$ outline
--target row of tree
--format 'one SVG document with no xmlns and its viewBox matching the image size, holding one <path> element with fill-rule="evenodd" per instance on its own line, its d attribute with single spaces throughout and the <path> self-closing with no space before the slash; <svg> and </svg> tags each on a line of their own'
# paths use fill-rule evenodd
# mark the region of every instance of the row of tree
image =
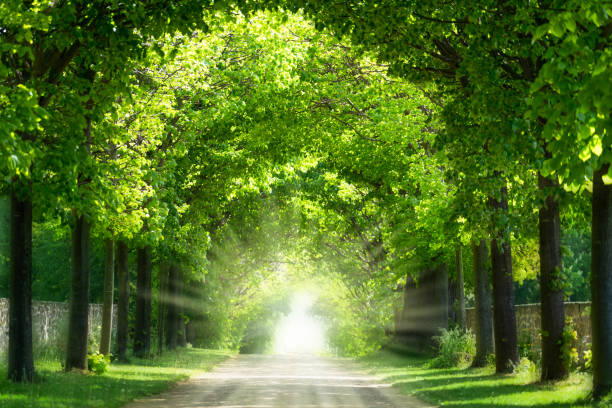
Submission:
<svg viewBox="0 0 612 408">
<path fill-rule="evenodd" d="M 352 42 L 375 52 L 380 61 L 389 63 L 391 72 L 412 82 L 434 82 L 437 86 L 430 96 L 440 107 L 444 130 L 439 133 L 438 144 L 446 150 L 452 164 L 451 178 L 464 200 L 461 205 L 470 208 L 467 215 L 481 221 L 485 209 L 494 222 L 473 236 L 477 246 L 482 236 L 490 239 L 492 269 L 497 372 L 507 372 L 518 357 L 512 281 L 511 234 L 517 225 L 510 208 L 524 191 L 533 191 L 538 215 L 543 345 L 542 379 L 559 379 L 568 375 L 561 363 L 562 333 L 564 325 L 560 228 L 561 187 L 573 192 L 592 190 L 592 257 L 591 272 L 594 380 L 594 394 L 597 398 L 609 392 L 612 386 L 610 334 L 611 322 L 609 284 L 612 274 L 607 255 L 611 234 L 607 220 L 610 206 L 610 90 L 607 84 L 611 69 L 610 48 L 610 6 L 598 1 L 529 2 L 525 1 L 460 3 L 377 1 L 358 2 L 305 0 L 287 2 L 287 6 L 303 9 L 316 23 L 350 38 Z"/>
<path fill-rule="evenodd" d="M 153 256 L 160 264 L 159 282 L 168 308 L 167 326 L 173 327 L 177 314 L 172 305 L 182 302 L 178 287 L 191 280 L 201 280 L 211 233 L 224 225 L 235 207 L 233 195 L 242 190 L 248 195 L 249 186 L 236 186 L 238 176 L 248 178 L 257 175 L 277 151 L 266 154 L 267 147 L 256 140 L 246 138 L 243 130 L 256 121 L 257 107 L 253 101 L 263 97 L 271 100 L 280 87 L 252 90 L 257 83 L 269 81 L 271 74 L 251 38 L 235 38 L 230 29 L 208 36 L 208 25 L 225 19 L 210 6 L 196 1 L 177 4 L 170 2 L 124 5 L 113 2 L 35 3 L 10 2 L 1 8 L 2 46 L 2 171 L 10 197 L 10 304 L 9 377 L 17 382 L 33 379 L 31 303 L 32 256 L 32 220 L 58 217 L 72 229 L 72 267 L 68 348 L 65 370 L 87 367 L 87 322 L 90 279 L 90 235 L 106 239 L 105 304 L 102 351 L 109 352 L 115 245 L 118 265 L 118 357 L 125 357 L 129 290 L 126 255 L 128 246 L 137 249 L 137 286 L 134 337 L 134 353 L 141 355 L 149 353 Z M 174 328 L 169 331 L 169 346 L 176 343 Z M 252 160 L 261 153 L 262 161 Z"/>
<path fill-rule="evenodd" d="M 147 350 L 152 258 L 186 272 L 187 280 L 199 280 L 216 255 L 205 251 L 227 235 L 230 224 L 248 249 L 249 231 L 256 231 L 269 197 L 299 209 L 308 253 L 315 259 L 333 262 L 371 320 L 380 319 L 381 304 L 391 307 L 399 284 L 417 286 L 423 270 L 442 274 L 464 244 L 473 246 L 474 290 L 479 318 L 479 362 L 492 349 L 485 337 L 488 290 L 487 251 L 491 259 L 497 372 L 508 372 L 518 359 L 513 287 L 513 250 L 529 248 L 533 237 L 538 237 L 543 343 L 543 379 L 565 378 L 568 370 L 561 364 L 564 286 L 561 259 L 561 222 L 577 220 L 586 191 L 592 191 L 593 243 L 592 247 L 593 349 L 595 396 L 604 395 L 612 386 L 609 298 L 605 291 L 612 272 L 605 262 L 610 233 L 605 223 L 609 200 L 610 101 L 609 8 L 597 1 L 473 3 L 464 4 L 430 2 L 285 0 L 276 2 L 222 3 L 187 1 L 129 5 L 103 1 L 25 5 L 15 0 L 0 10 L 2 45 L 0 84 L 3 98 L 0 147 L 11 197 L 11 379 L 22 380 L 32 376 L 30 305 L 32 218 L 58 215 L 73 227 L 71 341 L 78 356 L 66 368 L 82 366 L 83 318 L 87 300 L 90 231 L 108 238 L 109 266 L 113 241 L 128 242 L 139 251 L 136 346 Z M 218 10 L 249 12 L 265 6 L 297 11 L 255 15 L 247 26 Z M 306 19 L 351 41 L 352 47 L 314 29 Z M 164 272 L 154 284 L 170 288 Z M 105 292 L 112 294 L 110 278 Z"/>
<path fill-rule="evenodd" d="M 317 112 L 340 101 L 348 108 L 348 94 L 333 102 L 319 96 L 323 84 L 338 93 L 344 84 L 333 79 L 336 69 L 350 70 L 355 59 L 342 59 L 347 47 L 317 32 L 301 17 L 293 17 L 289 25 L 282 14 L 234 20 L 194 3 L 172 7 L 173 14 L 161 13 L 169 4 L 132 5 L 133 10 L 112 3 L 29 5 L 16 2 L 3 9 L 3 96 L 2 155 L 7 159 L 2 170 L 10 197 L 10 314 L 9 377 L 17 382 L 31 380 L 34 374 L 31 313 L 32 247 L 33 220 L 59 219 L 60 231 L 67 225 L 71 231 L 70 309 L 66 369 L 86 368 L 92 236 L 105 242 L 104 313 L 100 352 L 109 353 L 115 265 L 118 279 L 117 356 L 124 360 L 128 346 L 129 275 L 128 248 L 135 250 L 137 271 L 133 335 L 133 354 L 146 356 L 150 350 L 153 289 L 157 289 L 160 309 L 157 313 L 159 348 L 165 327 L 168 347 L 176 345 L 177 306 L 187 302 L 183 294 L 192 282 L 201 282 L 210 263 L 218 262 L 219 253 L 206 251 L 218 234 L 220 244 L 231 219 L 238 218 L 243 231 L 258 230 L 259 213 L 270 195 L 288 196 L 273 192 L 277 179 L 294 165 L 326 150 L 332 138 L 319 145 L 311 127 L 318 122 Z M 373 74 L 379 76 L 356 101 L 367 100 L 386 79 L 384 68 L 370 63 L 371 73 L 350 72 L 345 82 L 366 83 Z M 241 296 L 259 280 L 239 275 L 248 285 L 235 285 L 234 296 Z M 402 115 L 407 97 L 400 97 L 388 115 Z M 222 283 L 232 272 L 221 266 L 214 277 Z M 211 25 L 224 21 L 223 27 L 215 27 L 209 35 L 201 18 L 206 17 Z M 380 96 L 393 101 L 397 90 L 391 85 Z M 347 125 L 342 116 L 332 115 L 336 130 Z M 205 294 L 219 297 L 221 291 L 210 290 Z M 157 264 L 157 280 L 153 276 L 153 263 Z"/>
</svg>

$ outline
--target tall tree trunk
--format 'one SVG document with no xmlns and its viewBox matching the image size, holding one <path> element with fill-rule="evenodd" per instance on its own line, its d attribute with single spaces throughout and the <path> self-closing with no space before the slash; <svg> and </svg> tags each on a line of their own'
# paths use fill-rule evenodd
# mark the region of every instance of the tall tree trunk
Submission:
<svg viewBox="0 0 612 408">
<path fill-rule="evenodd" d="M 105 239 L 105 260 L 104 283 L 104 291 L 103 308 L 101 334 L 100 347 L 100 353 L 104 355 L 110 354 L 111 339 L 112 327 L 114 284 L 115 247 L 115 242 L 111 239 Z"/>
<path fill-rule="evenodd" d="M 158 345 L 158 352 L 160 355 L 163 351 L 164 334 L 165 320 L 165 314 L 167 299 L 167 285 L 169 269 L 168 263 L 166 261 L 162 260 L 159 265 L 159 270 L 158 268 L 160 286 L 159 289 L 158 312 L 158 337 L 157 341 Z"/>
<path fill-rule="evenodd" d="M 186 286 L 185 282 L 184 269 L 181 267 L 179 267 L 177 275 L 177 285 L 176 289 L 178 302 L 177 307 L 177 342 L 180 347 L 186 347 L 186 326 L 185 322 L 186 300 L 185 288 Z"/>
<path fill-rule="evenodd" d="M 403 301 L 402 306 L 399 312 L 398 320 L 396 326 L 396 336 L 402 343 L 406 344 L 411 331 L 414 327 L 414 323 L 411 319 L 412 312 L 411 305 L 414 300 L 414 295 L 416 291 L 416 283 L 410 272 L 407 272 L 406 279 L 403 289 L 402 298 Z"/>
<path fill-rule="evenodd" d="M 73 368 L 87 370 L 88 323 L 89 307 L 90 256 L 90 224 L 83 215 L 78 215 L 74 211 L 75 223 L 72 233 L 72 274 L 69 313 L 69 327 L 67 351 L 65 370 L 69 371 Z"/>
<path fill-rule="evenodd" d="M 457 286 L 457 308 L 456 312 L 459 325 L 464 332 L 466 329 L 466 313 L 465 304 L 464 281 L 463 261 L 462 256 L 462 247 L 460 243 L 456 250 L 456 270 L 457 274 L 456 278 Z"/>
<path fill-rule="evenodd" d="M 596 400 L 612 392 L 612 185 L 605 185 L 602 180 L 602 176 L 608 173 L 609 165 L 606 165 L 594 173 L 592 203 L 592 247 L 591 270 L 591 286 L 592 304 L 591 313 L 592 335 L 593 395 Z"/>
<path fill-rule="evenodd" d="M 166 321 L 166 345 L 168 350 L 175 350 L 177 347 L 178 320 L 177 303 L 177 268 L 175 264 L 171 264 L 169 269 L 168 282 L 167 308 L 165 323 Z"/>
<path fill-rule="evenodd" d="M 539 209 L 539 245 L 540 267 L 541 315 L 542 343 L 542 370 L 541 377 L 543 381 L 565 379 L 568 375 L 568 368 L 564 366 L 562 358 L 562 350 L 563 332 L 565 323 L 564 300 L 564 295 L 562 287 L 562 266 L 560 237 L 561 233 L 559 210 L 559 204 L 553 193 L 548 191 L 544 206 Z M 557 188 L 558 184 L 549 178 L 545 178 L 539 175 L 539 188 L 543 190 Z"/>
<path fill-rule="evenodd" d="M 10 277 L 9 322 L 8 379 L 17 382 L 32 381 L 34 373 L 33 351 L 32 344 L 32 312 L 31 308 L 32 296 L 31 286 L 32 280 L 32 210 L 31 185 L 27 183 L 21 183 L 15 179 L 11 182 L 10 197 Z"/>
<path fill-rule="evenodd" d="M 449 302 L 448 313 L 449 322 L 453 322 L 454 326 L 459 326 L 458 303 L 458 288 L 457 275 L 449 279 L 448 292 L 448 298 Z"/>
<path fill-rule="evenodd" d="M 433 272 L 434 274 L 434 293 L 435 305 L 439 310 L 437 315 L 435 331 L 439 334 L 441 329 L 448 329 L 449 317 L 448 309 L 449 307 L 449 295 L 448 286 L 449 288 L 448 269 L 447 264 L 443 262 L 435 268 Z"/>
<path fill-rule="evenodd" d="M 513 364 L 517 364 L 519 360 L 516 318 L 514 304 L 514 288 L 512 272 L 511 246 L 507 234 L 498 228 L 491 241 L 491 253 L 494 311 L 494 332 L 496 356 L 496 373 L 508 373 L 513 371 Z M 508 212 L 507 189 L 502 187 L 500 200 L 491 199 L 491 207 L 498 212 Z"/>
<path fill-rule="evenodd" d="M 149 245 L 142 248 L 138 249 L 137 260 L 137 292 L 136 305 L 135 326 L 133 350 L 134 355 L 140 357 L 145 357 L 150 353 L 151 305 L 151 249 Z"/>
<path fill-rule="evenodd" d="M 489 272 L 488 250 L 486 240 L 483 239 L 478 242 L 472 241 L 474 280 L 475 310 L 476 314 L 475 318 L 476 354 L 472 363 L 472 367 L 485 367 L 488 355 L 492 354 L 494 350 L 493 337 L 493 324 L 492 309 L 491 290 Z"/>
<path fill-rule="evenodd" d="M 126 361 L 128 337 L 128 322 L 129 308 L 130 284 L 128 262 L 128 247 L 124 241 L 119 241 L 117 247 L 117 265 L 118 287 L 118 299 L 117 322 L 117 356 L 120 361 Z"/>
</svg>

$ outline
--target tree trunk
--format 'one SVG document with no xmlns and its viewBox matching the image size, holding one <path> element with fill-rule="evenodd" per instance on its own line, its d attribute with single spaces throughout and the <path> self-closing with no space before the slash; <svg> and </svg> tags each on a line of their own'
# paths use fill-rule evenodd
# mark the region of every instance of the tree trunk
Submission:
<svg viewBox="0 0 612 408">
<path fill-rule="evenodd" d="M 166 321 L 166 345 L 168 350 L 175 350 L 177 347 L 178 317 L 177 306 L 177 292 L 176 290 L 177 284 L 176 280 L 177 276 L 177 265 L 171 264 L 169 269 L 168 280 L 167 308 L 165 323 Z"/>
<path fill-rule="evenodd" d="M 406 275 L 406 280 L 403 288 L 402 299 L 403 300 L 401 309 L 399 311 L 399 315 L 397 319 L 396 330 L 396 338 L 400 340 L 402 343 L 406 344 L 414 323 L 411 318 L 412 312 L 411 306 L 414 299 L 414 295 L 416 291 L 416 283 L 409 271 Z"/>
<path fill-rule="evenodd" d="M 117 322 L 117 356 L 120 361 L 125 361 L 126 359 L 128 336 L 128 322 L 129 308 L 130 286 L 128 263 L 128 248 L 124 241 L 119 241 L 117 248 L 117 265 L 118 287 L 118 299 Z"/>
<path fill-rule="evenodd" d="M 434 274 L 434 292 L 435 306 L 439 309 L 435 330 L 439 335 L 441 329 L 448 329 L 449 317 L 448 309 L 449 301 L 449 295 L 448 286 L 449 288 L 448 269 L 446 263 L 442 263 L 437 266 L 433 272 Z"/>
<path fill-rule="evenodd" d="M 479 243 L 472 241 L 474 275 L 475 317 L 476 355 L 472 363 L 472 367 L 484 367 L 487 362 L 487 356 L 493 353 L 494 349 L 493 338 L 493 329 L 492 306 L 487 243 L 483 238 Z"/>
<path fill-rule="evenodd" d="M 465 331 L 466 329 L 466 313 L 465 304 L 464 281 L 463 263 L 462 254 L 462 246 L 458 245 L 456 252 L 456 262 L 457 274 L 456 278 L 457 286 L 457 309 L 456 311 L 458 323 L 462 330 Z"/>
<path fill-rule="evenodd" d="M 592 304 L 591 313 L 592 337 L 593 397 L 598 400 L 612 391 L 612 185 L 605 185 L 602 180 L 602 176 L 607 174 L 609 166 L 607 164 L 594 173 L 592 203 L 592 247 L 591 270 L 591 286 Z"/>
<path fill-rule="evenodd" d="M 542 381 L 565 379 L 568 375 L 568 368 L 564 366 L 562 359 L 562 352 L 563 332 L 565 323 L 564 300 L 564 294 L 562 286 L 562 265 L 560 236 L 561 232 L 559 210 L 559 204 L 551 191 L 546 198 L 544 206 L 539 209 L 539 245 L 540 267 L 541 315 L 542 343 Z M 539 175 L 539 188 L 543 190 L 558 187 L 557 182 Z"/>
<path fill-rule="evenodd" d="M 111 342 L 114 288 L 115 243 L 113 239 L 105 239 L 105 260 L 104 283 L 104 294 L 102 320 L 100 347 L 100 353 L 104 355 L 110 354 L 110 350 Z"/>
<path fill-rule="evenodd" d="M 167 262 L 162 260 L 159 265 L 159 270 L 158 268 L 160 285 L 159 289 L 158 312 L 158 352 L 160 355 L 163 351 L 164 334 L 165 320 L 165 314 L 167 299 L 167 285 L 169 269 Z"/>
<path fill-rule="evenodd" d="M 510 373 L 513 369 L 513 364 L 517 364 L 519 360 L 516 321 L 514 302 L 514 288 L 512 272 L 511 246 L 507 234 L 498 228 L 491 241 L 491 250 L 494 314 L 494 332 L 496 356 L 496 373 Z M 501 191 L 501 200 L 491 199 L 491 207 L 498 212 L 508 212 L 507 191 L 505 187 Z"/>
<path fill-rule="evenodd" d="M 69 311 L 69 326 L 67 352 L 65 370 L 69 371 L 73 368 L 87 370 L 87 364 L 88 326 L 89 304 L 90 256 L 90 225 L 83 215 L 78 215 L 74 212 L 75 224 L 72 234 L 72 275 Z"/>
<path fill-rule="evenodd" d="M 136 305 L 135 326 L 133 352 L 135 356 L 140 357 L 148 356 L 150 352 L 151 306 L 151 249 L 149 245 L 145 247 L 138 249 L 137 260 L 137 294 Z"/>
<path fill-rule="evenodd" d="M 454 326 L 459 326 L 458 305 L 458 287 L 457 276 L 455 276 L 451 279 L 449 279 L 448 292 L 448 298 L 449 302 L 448 309 L 448 316 L 449 322 L 452 322 Z"/>
<path fill-rule="evenodd" d="M 177 283 L 176 290 L 178 302 L 177 307 L 177 342 L 180 347 L 186 347 L 186 337 L 185 310 L 186 309 L 185 284 L 184 272 L 183 268 L 179 268 L 177 272 Z"/>
<path fill-rule="evenodd" d="M 32 338 L 32 312 L 31 308 L 32 296 L 31 286 L 32 280 L 32 209 L 31 184 L 20 184 L 16 179 L 11 182 L 10 197 L 11 204 L 10 211 L 10 277 L 9 322 L 8 373 L 8 379 L 17 382 L 32 381 L 34 373 Z M 21 187 L 25 187 L 24 196 L 20 196 L 18 191 Z"/>
</svg>

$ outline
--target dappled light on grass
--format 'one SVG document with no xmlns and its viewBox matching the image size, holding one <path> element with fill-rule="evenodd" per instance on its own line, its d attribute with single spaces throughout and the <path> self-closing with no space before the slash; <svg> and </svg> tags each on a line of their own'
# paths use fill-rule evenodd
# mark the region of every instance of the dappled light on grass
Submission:
<svg viewBox="0 0 612 408">
<path fill-rule="evenodd" d="M 386 382 L 392 383 L 394 387 L 427 401 L 446 407 L 473 407 L 510 408 L 527 407 L 584 408 L 592 406 L 588 400 L 591 387 L 590 375 L 579 373 L 572 374 L 568 380 L 562 382 L 541 384 L 537 382 L 538 375 L 534 376 L 530 373 L 520 373 L 516 375 L 495 375 L 494 368 L 468 369 L 455 368 L 447 369 L 437 369 L 429 368 L 427 359 L 419 357 L 409 357 L 387 352 L 380 352 L 361 360 Z"/>
<path fill-rule="evenodd" d="M 182 349 L 175 352 L 165 352 L 162 356 L 151 359 L 131 359 L 129 364 L 112 363 L 107 373 L 101 375 L 74 373 L 63 373 L 60 360 L 36 361 L 36 367 L 41 379 L 34 384 L 15 384 L 8 381 L 5 374 L 0 379 L 0 408 L 42 407 L 101 407 L 117 407 L 136 398 L 162 392 L 178 381 L 186 379 L 193 375 L 209 370 L 216 364 L 229 357 L 231 353 L 224 351 L 194 349 Z M 0 365 L 1 372 L 6 374 L 6 366 Z"/>
<path fill-rule="evenodd" d="M 280 321 L 275 334 L 274 343 L 274 352 L 280 354 L 287 353 L 310 354 L 314 354 L 322 352 L 326 350 L 325 331 L 323 323 L 316 317 L 311 314 L 310 310 L 314 302 L 314 298 L 309 292 L 300 292 L 294 296 L 291 305 L 291 312 Z"/>
</svg>

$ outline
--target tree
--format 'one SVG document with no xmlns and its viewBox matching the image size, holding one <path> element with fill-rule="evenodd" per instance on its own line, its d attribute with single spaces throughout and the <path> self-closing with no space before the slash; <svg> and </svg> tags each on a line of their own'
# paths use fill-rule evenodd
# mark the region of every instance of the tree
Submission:
<svg viewBox="0 0 612 408">
<path fill-rule="evenodd" d="M 31 253 L 32 249 L 31 244 L 32 240 L 31 235 L 32 211 L 31 202 L 18 199 L 20 192 L 16 191 L 18 185 L 14 183 L 11 187 L 11 202 L 10 269 L 9 344 L 9 360 L 8 375 L 10 379 L 17 382 L 32 381 L 34 373 L 34 366 L 32 344 L 31 280 L 32 262 Z"/>
<path fill-rule="evenodd" d="M 543 174 L 552 177 L 557 177 L 566 189 L 575 192 L 585 188 L 592 190 L 592 240 L 591 281 L 594 378 L 593 394 L 596 400 L 612 391 L 612 344 L 609 339 L 612 326 L 612 316 L 610 312 L 610 290 L 612 279 L 612 268 L 606 255 L 612 231 L 607 220 L 612 204 L 610 197 L 610 183 L 612 179 L 609 165 L 612 160 L 610 149 L 610 91 L 607 85 L 611 70 L 611 57 L 608 51 L 612 29 L 609 6 L 596 1 L 569 1 L 557 12 L 548 11 L 541 24 L 533 29 L 533 40 L 550 44 L 543 58 L 543 63 L 536 79 L 531 85 L 531 108 L 529 118 L 543 124 L 542 136 L 546 143 L 549 154 L 542 166 Z"/>
<path fill-rule="evenodd" d="M 92 3 L 88 2 L 45 4 L 11 1 L 0 9 L 1 24 L 4 30 L 2 54 L 2 89 L 16 105 L 16 109 L 25 108 L 1 130 L 8 138 L 2 137 L 5 157 L 11 158 L 8 174 L 20 194 L 15 196 L 12 238 L 26 240 L 12 243 L 12 281 L 31 282 L 31 217 L 18 216 L 32 208 L 31 173 L 38 170 L 33 159 L 40 153 L 39 133 L 45 130 L 53 116 L 48 114 L 50 103 L 65 96 L 57 86 L 67 68 L 77 55 L 89 57 L 93 63 L 97 55 L 106 55 L 109 67 L 121 66 L 121 61 L 130 61 L 125 56 L 137 51 L 149 37 L 174 29 L 187 31 L 197 25 L 203 26 L 203 3 L 194 1 L 176 2 L 159 1 L 149 5 L 134 3 L 118 5 L 112 2 Z M 27 344 L 31 336 L 30 319 L 31 289 L 16 286 L 12 298 L 24 307 L 14 308 L 13 324 L 20 325 L 12 330 L 12 341 L 26 345 L 23 349 L 8 347 L 13 351 L 24 351 L 23 355 L 10 357 L 11 377 L 18 381 L 31 379 L 31 351 Z M 78 232 L 87 232 L 89 228 L 79 228 Z M 83 315 L 83 311 L 75 312 L 74 317 Z M 84 364 L 71 358 L 70 363 Z M 81 129 L 91 127 L 80 124 Z M 22 371 L 26 375 L 14 375 Z"/>
<path fill-rule="evenodd" d="M 109 355 L 111 346 L 112 319 L 113 313 L 114 289 L 115 255 L 115 241 L 107 238 L 105 241 L 105 259 L 104 282 L 104 289 L 103 312 L 101 330 L 100 353 L 104 355 Z"/>
<path fill-rule="evenodd" d="M 121 361 L 125 361 L 127 348 L 128 336 L 129 307 L 130 287 L 130 283 L 128 265 L 128 248 L 125 242 L 120 240 L 117 246 L 117 264 L 118 286 L 117 331 L 117 358 Z"/>
<path fill-rule="evenodd" d="M 151 310 L 151 283 L 152 276 L 151 249 L 148 245 L 137 250 L 137 277 L 136 308 L 134 338 L 133 351 L 135 356 L 142 357 L 148 356 L 150 352 Z"/>
<path fill-rule="evenodd" d="M 457 322 L 464 332 L 467 328 L 466 320 L 465 297 L 464 283 L 463 262 L 462 247 L 460 243 L 456 250 L 456 266 L 457 270 L 456 274 L 457 294 L 457 305 L 452 305 L 456 308 L 457 318 Z"/>
<path fill-rule="evenodd" d="M 493 323 L 491 297 L 491 291 L 489 273 L 489 266 L 487 242 L 484 238 L 479 241 L 472 241 L 473 262 L 474 272 L 474 287 L 476 318 L 475 326 L 476 344 L 476 353 L 472 365 L 474 367 L 484 367 L 487 363 L 488 356 L 494 352 L 493 333 Z"/>
</svg>

